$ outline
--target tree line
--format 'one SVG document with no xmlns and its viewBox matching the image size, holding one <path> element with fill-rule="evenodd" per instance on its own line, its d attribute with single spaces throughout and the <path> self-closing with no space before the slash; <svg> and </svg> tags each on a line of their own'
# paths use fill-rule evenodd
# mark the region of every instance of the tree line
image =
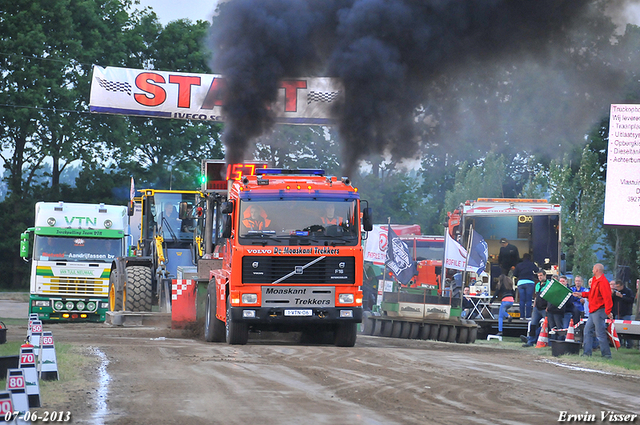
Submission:
<svg viewBox="0 0 640 425">
<path fill-rule="evenodd" d="M 200 159 L 224 159 L 221 124 L 92 114 L 88 112 L 91 67 L 95 65 L 205 73 L 213 73 L 209 66 L 215 53 L 207 43 L 213 22 L 178 20 L 163 27 L 151 10 L 134 10 L 130 0 L 82 0 L 18 1 L 0 0 L 3 20 L 0 29 L 0 142 L 4 169 L 0 221 L 0 272 L 5 277 L 0 286 L 13 289 L 28 288 L 29 266 L 18 257 L 19 234 L 33 224 L 35 202 L 44 201 L 127 203 L 130 177 L 134 177 L 137 188 L 192 189 L 198 188 Z M 452 211 L 459 203 L 480 197 L 510 197 L 545 198 L 562 206 L 563 247 L 568 269 L 587 276 L 599 255 L 613 272 L 625 271 L 625 278 L 636 280 L 640 263 L 639 230 L 606 228 L 602 224 L 609 118 L 604 114 L 581 130 L 581 137 L 558 138 L 555 133 L 550 149 L 548 132 L 533 112 L 512 113 L 535 95 L 522 89 L 533 79 L 543 87 L 551 77 L 535 66 L 496 64 L 484 77 L 443 75 L 424 90 L 431 94 L 414 114 L 420 154 L 407 163 L 390 155 L 364 158 L 356 175 L 350 176 L 372 208 L 378 223 L 420 224 L 424 234 L 443 234 L 447 211 Z M 343 150 L 338 132 L 332 127 L 278 126 L 255 140 L 254 159 L 268 161 L 273 167 L 324 168 L 328 174 L 340 175 Z M 608 16 L 601 14 L 594 18 L 592 32 L 575 35 L 570 55 L 579 55 L 581 63 L 572 73 L 615 62 L 623 72 L 624 97 L 616 103 L 637 103 L 640 29 L 630 24 L 620 35 Z M 519 117 L 539 142 L 518 143 L 518 135 L 506 130 L 513 122 L 484 126 L 476 111 Z M 593 94 L 581 92 L 570 96 L 596 102 Z M 553 105 L 548 105 L 548 119 L 559 125 Z M 462 112 L 451 113 L 455 105 L 468 105 Z M 478 124 L 471 133 L 467 124 L 476 120 Z"/>
</svg>

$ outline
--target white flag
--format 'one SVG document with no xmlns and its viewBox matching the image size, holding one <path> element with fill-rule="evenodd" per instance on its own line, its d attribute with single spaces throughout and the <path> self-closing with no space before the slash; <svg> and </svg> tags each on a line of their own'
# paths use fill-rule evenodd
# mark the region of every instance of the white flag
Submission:
<svg viewBox="0 0 640 425">
<path fill-rule="evenodd" d="M 446 232 L 446 241 L 445 262 L 444 266 L 448 269 L 460 270 L 464 270 L 466 261 L 467 251 Z"/>
<path fill-rule="evenodd" d="M 374 225 L 372 231 L 368 232 L 368 237 L 366 241 L 364 252 L 364 260 L 372 262 L 377 265 L 384 265 L 385 261 L 388 241 L 387 240 L 387 231 L 382 229 L 380 225 Z"/>
<path fill-rule="evenodd" d="M 131 176 L 130 194 L 130 201 L 133 203 L 135 195 L 135 191 L 134 178 L 132 177 Z"/>
</svg>

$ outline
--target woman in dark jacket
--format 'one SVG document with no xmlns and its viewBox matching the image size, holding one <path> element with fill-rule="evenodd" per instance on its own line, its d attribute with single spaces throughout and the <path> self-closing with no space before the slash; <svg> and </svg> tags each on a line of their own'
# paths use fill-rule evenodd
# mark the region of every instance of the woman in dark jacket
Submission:
<svg viewBox="0 0 640 425">
<path fill-rule="evenodd" d="M 521 319 L 530 319 L 532 314 L 532 302 L 534 294 L 534 288 L 536 280 L 537 280 L 536 275 L 538 268 L 531 260 L 531 255 L 528 253 L 523 254 L 522 262 L 518 263 L 514 269 L 513 276 L 517 278 L 517 287 L 519 294 L 520 316 Z"/>
<path fill-rule="evenodd" d="M 501 301 L 498 320 L 498 336 L 502 336 L 503 326 L 503 319 L 506 318 L 511 322 L 511 316 L 506 312 L 514 304 L 514 299 L 513 280 L 503 273 L 499 278 L 495 293 L 492 299 L 500 299 Z"/>
</svg>

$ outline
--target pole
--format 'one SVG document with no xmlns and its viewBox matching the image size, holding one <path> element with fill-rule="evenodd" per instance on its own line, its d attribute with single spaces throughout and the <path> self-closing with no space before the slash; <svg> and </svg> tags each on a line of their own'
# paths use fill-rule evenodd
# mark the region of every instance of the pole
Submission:
<svg viewBox="0 0 640 425">
<path fill-rule="evenodd" d="M 466 281 L 466 277 L 468 261 L 470 253 L 470 249 L 473 236 L 473 224 L 470 224 L 469 236 L 467 246 L 467 255 L 465 259 L 465 263 L 463 272 L 462 277 L 462 285 L 464 288 L 464 285 Z"/>
<path fill-rule="evenodd" d="M 387 271 L 386 262 L 386 256 L 388 256 L 389 242 L 388 238 L 390 226 L 390 217 L 388 217 L 387 239 L 387 251 L 385 257 L 385 259 L 384 268 L 381 285 L 382 283 L 382 288 L 378 288 L 381 289 L 382 298 L 381 303 L 382 305 L 382 301 L 384 298 L 384 290 L 386 279 L 386 269 Z"/>
<path fill-rule="evenodd" d="M 445 243 L 443 260 L 443 264 L 441 270 L 441 279 L 439 287 L 439 293 L 441 294 L 444 288 L 444 285 L 446 277 L 446 261 L 447 245 L 448 237 L 447 239 L 448 228 L 445 228 Z"/>
</svg>

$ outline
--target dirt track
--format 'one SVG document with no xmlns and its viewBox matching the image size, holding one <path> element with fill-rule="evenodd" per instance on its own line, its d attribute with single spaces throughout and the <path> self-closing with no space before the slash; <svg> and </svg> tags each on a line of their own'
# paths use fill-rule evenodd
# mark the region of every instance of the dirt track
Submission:
<svg viewBox="0 0 640 425">
<path fill-rule="evenodd" d="M 87 387 L 65 389 L 69 402 L 42 406 L 47 409 L 71 410 L 75 423 L 108 424 L 262 424 L 538 424 L 557 423 L 561 411 L 576 414 L 593 413 L 600 424 L 600 412 L 638 413 L 638 393 L 640 377 L 573 370 L 541 358 L 533 351 L 506 350 L 478 344 L 464 345 L 426 341 L 360 336 L 354 348 L 301 344 L 295 340 L 295 334 L 250 339 L 246 347 L 207 343 L 184 335 L 183 331 L 148 328 L 126 328 L 97 324 L 50 324 L 56 340 L 77 345 L 97 361 L 86 371 Z"/>
</svg>

